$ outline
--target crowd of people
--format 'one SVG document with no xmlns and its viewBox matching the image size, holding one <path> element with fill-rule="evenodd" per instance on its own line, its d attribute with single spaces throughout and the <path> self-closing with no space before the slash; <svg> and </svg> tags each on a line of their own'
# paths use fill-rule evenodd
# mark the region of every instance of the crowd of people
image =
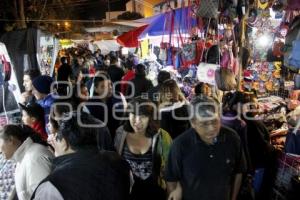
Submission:
<svg viewBox="0 0 300 200">
<path fill-rule="evenodd" d="M 36 199 L 50 200 L 57 199 L 148 200 L 152 199 L 187 200 L 244 200 L 253 198 L 267 200 L 271 198 L 275 175 L 276 151 L 270 143 L 267 130 L 262 122 L 254 119 L 253 106 L 257 106 L 255 93 L 230 92 L 225 95 L 222 102 L 215 98 L 213 89 L 205 83 L 197 83 L 193 88 L 192 97 L 185 95 L 183 90 L 167 71 L 160 71 L 157 77 L 158 85 L 154 86 L 146 77 L 146 66 L 137 62 L 134 55 L 124 59 L 114 51 L 104 57 L 99 49 L 93 54 L 88 51 L 81 52 L 77 49 L 70 49 L 64 52 L 54 78 L 39 74 L 38 70 L 29 70 L 24 73 L 24 91 L 20 105 L 22 112 L 22 123 L 6 125 L 0 132 L 0 150 L 6 159 L 13 159 L 17 164 L 15 177 L 17 198 L 21 200 Z M 238 115 L 242 107 L 242 115 Z"/>
</svg>

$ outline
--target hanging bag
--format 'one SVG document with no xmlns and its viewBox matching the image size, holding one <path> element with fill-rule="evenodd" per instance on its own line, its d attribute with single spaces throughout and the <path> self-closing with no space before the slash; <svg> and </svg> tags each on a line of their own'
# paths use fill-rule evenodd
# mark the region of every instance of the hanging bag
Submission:
<svg viewBox="0 0 300 200">
<path fill-rule="evenodd" d="M 219 68 L 219 64 L 215 64 L 218 62 L 208 63 L 208 53 L 206 53 L 205 60 L 205 62 L 199 62 L 201 63 L 198 65 L 197 72 L 197 79 L 201 82 L 207 83 L 211 85 L 216 85 L 215 76 L 215 71 Z M 211 19 L 209 19 L 207 27 L 207 30 L 203 45 L 203 49 L 201 53 L 200 60 L 202 61 L 203 55 L 204 53 L 205 43 L 207 39 L 208 34 L 208 30 L 210 26 Z M 220 58 L 216 59 L 219 60 L 219 59 Z"/>
<path fill-rule="evenodd" d="M 231 50 L 226 50 L 223 54 L 221 59 L 220 60 L 220 68 L 216 70 L 215 77 L 217 86 L 219 90 L 224 91 L 230 91 L 236 89 L 237 85 L 236 77 L 234 71 L 234 66 L 233 68 L 234 62 L 233 56 Z M 235 38 L 234 33 L 232 33 L 233 39 L 234 43 L 232 44 L 235 45 Z M 231 29 L 232 32 L 234 31 Z"/>
<path fill-rule="evenodd" d="M 190 65 L 194 63 L 196 58 L 196 52 L 197 48 L 196 47 L 196 43 L 185 43 L 187 44 L 183 44 L 182 49 L 182 57 L 183 61 L 185 64 L 186 65 Z"/>
<path fill-rule="evenodd" d="M 237 86 L 237 82 L 235 77 L 233 73 L 230 69 L 220 67 L 222 68 L 217 69 L 215 75 L 216 83 L 219 90 L 224 91 L 229 91 L 234 90 Z"/>
</svg>

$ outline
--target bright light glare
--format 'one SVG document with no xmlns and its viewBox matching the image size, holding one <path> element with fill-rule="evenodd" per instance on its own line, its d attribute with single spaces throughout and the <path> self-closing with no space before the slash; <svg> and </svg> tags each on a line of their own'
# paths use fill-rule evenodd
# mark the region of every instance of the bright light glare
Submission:
<svg viewBox="0 0 300 200">
<path fill-rule="evenodd" d="M 123 47 L 122 50 L 122 54 L 124 55 L 128 55 L 129 51 L 129 49 L 125 47 Z"/>
<path fill-rule="evenodd" d="M 271 45 L 271 37 L 267 35 L 263 35 L 259 37 L 257 41 L 258 43 L 257 45 L 261 47 L 266 47 Z"/>
</svg>

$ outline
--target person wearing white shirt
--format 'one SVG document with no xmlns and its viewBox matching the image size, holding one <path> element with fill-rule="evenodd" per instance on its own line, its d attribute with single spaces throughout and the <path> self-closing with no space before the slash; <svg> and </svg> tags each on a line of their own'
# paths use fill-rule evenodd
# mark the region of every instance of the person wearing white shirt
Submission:
<svg viewBox="0 0 300 200">
<path fill-rule="evenodd" d="M 15 182 L 17 195 L 19 200 L 29 200 L 37 187 L 42 180 L 48 176 L 51 171 L 51 159 L 53 158 L 53 154 L 48 150 L 46 142 L 43 142 L 39 135 L 35 133 L 33 129 L 25 125 L 19 125 L 11 124 L 5 126 L 0 132 L 0 151 L 6 159 L 10 159 L 16 162 Z"/>
</svg>

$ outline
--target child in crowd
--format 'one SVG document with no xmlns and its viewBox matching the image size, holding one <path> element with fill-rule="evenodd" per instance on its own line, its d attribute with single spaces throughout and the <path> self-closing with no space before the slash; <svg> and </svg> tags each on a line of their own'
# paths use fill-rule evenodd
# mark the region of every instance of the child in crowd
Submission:
<svg viewBox="0 0 300 200">
<path fill-rule="evenodd" d="M 43 141 L 47 141 L 47 137 L 48 137 L 45 129 L 44 112 L 43 108 L 38 104 L 36 103 L 30 103 L 26 105 L 22 104 L 19 104 L 22 110 L 22 120 L 25 125 L 27 125 L 37 132 L 43 140 Z"/>
</svg>

